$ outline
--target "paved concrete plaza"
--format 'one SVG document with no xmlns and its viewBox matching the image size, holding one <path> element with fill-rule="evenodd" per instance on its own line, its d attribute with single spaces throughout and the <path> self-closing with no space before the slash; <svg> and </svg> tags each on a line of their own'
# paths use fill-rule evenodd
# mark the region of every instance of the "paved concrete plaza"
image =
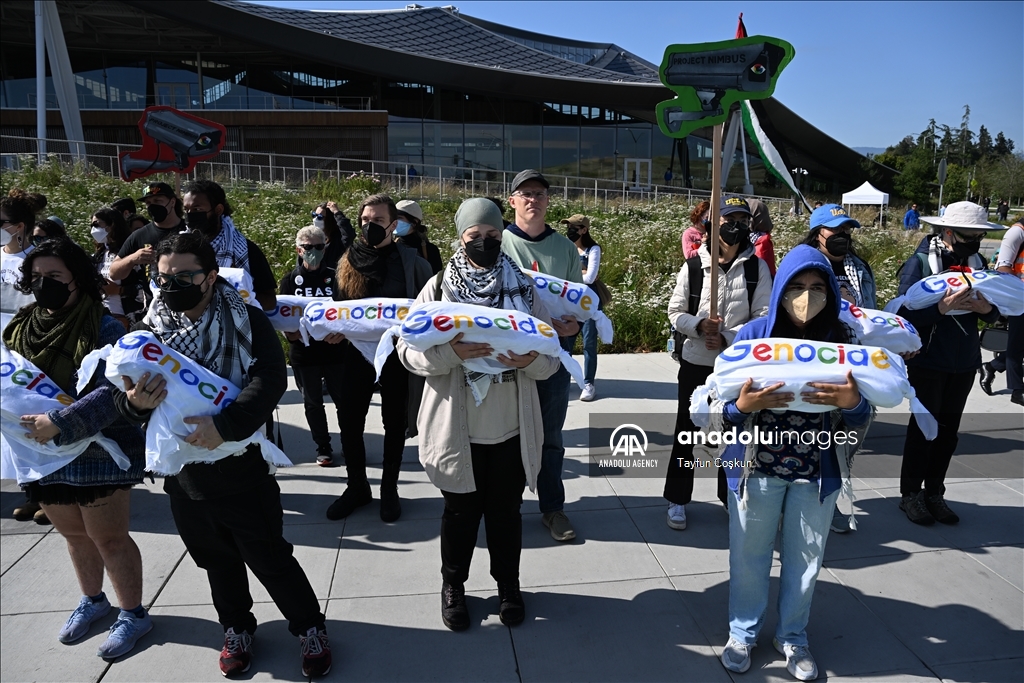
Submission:
<svg viewBox="0 0 1024 683">
<path fill-rule="evenodd" d="M 575 543 L 556 544 L 541 525 L 535 495 L 526 494 L 522 575 L 528 621 L 512 630 L 500 624 L 482 533 L 468 589 L 473 628 L 464 633 L 450 633 L 439 620 L 439 525 L 443 500 L 419 467 L 415 442 L 407 445 L 400 486 L 404 515 L 395 525 L 380 522 L 376 501 L 343 522 L 329 522 L 323 512 L 344 486 L 344 469 L 318 469 L 294 383 L 279 408 L 286 450 L 298 466 L 279 472 L 288 538 L 326 611 L 334 658 L 330 681 L 738 681 L 792 680 L 770 642 L 776 622 L 774 595 L 750 672 L 729 675 L 717 660 L 727 637 L 728 561 L 727 515 L 716 499 L 714 478 L 698 478 L 687 531 L 668 529 L 661 480 L 588 477 L 586 443 L 589 412 L 675 413 L 677 366 L 665 354 L 601 356 L 595 403 L 580 403 L 574 387 L 565 430 L 567 511 L 579 534 Z M 987 398 L 976 386 L 968 408 L 981 417 L 969 425 L 949 474 L 947 499 L 963 519 L 958 526 L 915 527 L 898 509 L 898 468 L 906 414 L 887 415 L 896 425 L 878 425 L 855 468 L 860 530 L 830 537 L 815 596 L 808 634 L 823 677 L 835 681 L 1024 681 L 1024 482 L 1020 476 L 1024 419 L 1005 393 Z M 133 491 L 133 535 L 141 549 L 145 571 L 144 604 L 151 607 L 155 628 L 129 655 L 109 665 L 94 655 L 115 616 L 113 612 L 78 643 L 62 646 L 55 636 L 80 596 L 64 541 L 52 528 L 13 521 L 11 511 L 22 499 L 12 481 L 2 486 L 2 654 L 1 681 L 221 681 L 216 659 L 222 640 L 205 575 L 192 563 L 176 533 L 159 479 Z M 245 680 L 301 680 L 298 644 L 262 586 L 250 578 L 259 621 L 253 666 Z M 382 430 L 376 396 L 367 427 L 368 450 L 379 464 Z M 380 477 L 379 465 L 370 468 L 372 483 Z"/>
</svg>

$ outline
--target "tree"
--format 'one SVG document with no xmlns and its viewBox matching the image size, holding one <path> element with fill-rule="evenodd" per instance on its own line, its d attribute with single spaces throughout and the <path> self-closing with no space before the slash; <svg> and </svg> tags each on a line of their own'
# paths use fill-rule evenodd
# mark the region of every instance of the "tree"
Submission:
<svg viewBox="0 0 1024 683">
<path fill-rule="evenodd" d="M 931 163 L 931 154 L 924 148 L 918 147 L 912 155 L 903 159 L 900 175 L 894 177 L 893 186 L 897 194 L 910 201 L 915 201 L 923 206 L 930 196 L 932 187 L 935 182 L 935 173 Z"/>
<path fill-rule="evenodd" d="M 959 153 L 960 164 L 964 166 L 972 161 L 973 146 L 971 141 L 973 137 L 973 133 L 969 130 L 970 109 L 969 105 L 965 105 L 960 128 L 956 137 L 956 147 Z"/>
<path fill-rule="evenodd" d="M 1012 140 L 1005 137 L 1002 131 L 997 133 L 993 152 L 997 156 L 1003 156 L 1012 154 L 1014 147 L 1014 143 Z"/>
<path fill-rule="evenodd" d="M 979 158 L 984 158 L 990 155 L 993 150 L 993 143 L 992 138 L 986 127 L 982 125 L 979 130 L 978 135 L 977 150 Z"/>
</svg>

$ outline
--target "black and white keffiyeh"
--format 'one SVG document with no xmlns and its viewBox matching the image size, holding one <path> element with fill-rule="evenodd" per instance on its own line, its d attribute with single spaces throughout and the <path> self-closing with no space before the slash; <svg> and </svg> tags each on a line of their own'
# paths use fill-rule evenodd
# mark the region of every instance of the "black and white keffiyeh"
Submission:
<svg viewBox="0 0 1024 683">
<path fill-rule="evenodd" d="M 527 314 L 532 314 L 533 304 L 533 292 L 531 283 L 506 253 L 502 252 L 494 266 L 490 268 L 478 268 L 469 262 L 464 248 L 460 246 L 449 261 L 445 269 L 442 281 L 442 300 L 483 306 L 492 308 L 518 310 Z"/>
<path fill-rule="evenodd" d="M 218 266 L 224 268 L 240 268 L 249 273 L 249 264 L 248 243 L 245 237 L 234 225 L 232 219 L 228 216 L 221 216 L 221 229 L 217 236 L 210 241 L 215 253 Z"/>
<path fill-rule="evenodd" d="M 942 253 L 950 251 L 942 239 L 940 235 L 933 235 L 929 242 L 928 257 L 929 265 L 931 269 L 931 274 L 937 274 L 946 270 L 942 264 Z M 974 270 L 985 270 L 985 265 L 981 256 L 977 254 L 972 254 L 967 260 L 967 265 Z"/>
<path fill-rule="evenodd" d="M 856 266 L 853 255 L 847 254 L 844 258 L 843 264 L 850 290 L 854 296 L 856 306 L 863 307 L 864 303 L 861 285 L 860 275 Z"/>
<path fill-rule="evenodd" d="M 143 321 L 161 341 L 214 373 L 231 381 L 236 387 L 243 388 L 248 382 L 248 372 L 254 360 L 252 346 L 251 324 L 242 298 L 233 287 L 226 283 L 218 281 L 210 304 L 197 321 L 193 323 L 185 314 L 171 311 L 166 305 L 160 292 L 156 294 Z"/>
<path fill-rule="evenodd" d="M 464 247 L 459 246 L 444 270 L 441 285 L 441 300 L 471 304 L 492 308 L 517 310 L 532 316 L 534 294 L 531 283 L 507 254 L 501 252 L 498 260 L 492 268 L 478 268 L 469 262 Z M 515 371 L 493 374 L 475 372 L 463 368 L 467 385 L 471 390 L 477 405 L 481 404 L 488 392 L 491 383 L 515 382 Z"/>
</svg>

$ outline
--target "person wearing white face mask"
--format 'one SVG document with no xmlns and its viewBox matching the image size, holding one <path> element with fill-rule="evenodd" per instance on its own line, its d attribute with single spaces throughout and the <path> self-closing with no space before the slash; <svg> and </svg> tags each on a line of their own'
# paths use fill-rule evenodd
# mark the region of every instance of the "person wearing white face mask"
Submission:
<svg viewBox="0 0 1024 683">
<path fill-rule="evenodd" d="M 34 248 L 30 238 L 36 219 L 36 214 L 45 208 L 47 201 L 45 196 L 14 188 L 0 202 L 0 247 L 0 311 L 11 314 L 22 307 L 33 302 L 32 296 L 17 290 L 16 286 L 21 277 L 21 266 L 25 258 Z"/>
<path fill-rule="evenodd" d="M 342 345 L 335 353 L 342 358 L 345 392 L 338 406 L 341 437 L 348 477 L 346 490 L 326 510 L 327 519 L 340 520 L 373 501 L 366 469 L 366 451 L 363 434 L 375 384 L 380 384 L 381 410 L 384 432 L 380 517 L 384 522 L 394 522 L 401 516 L 401 508 L 397 487 L 408 424 L 408 404 L 410 393 L 410 374 L 393 353 L 383 367 L 378 382 L 375 370 L 358 349 L 337 332 L 326 336 L 324 342 Z M 431 276 L 430 265 L 411 248 L 395 243 L 393 234 L 398 222 L 398 210 L 389 195 L 377 194 L 363 200 L 357 212 L 360 229 L 358 236 L 339 261 L 334 299 L 341 301 L 367 297 L 414 298 Z"/>
<path fill-rule="evenodd" d="M 121 279 L 111 279 L 110 270 L 121 247 L 130 234 L 127 224 L 121 212 L 111 207 L 105 207 L 95 211 L 92 217 L 90 233 L 96 246 L 92 259 L 106 283 L 103 289 L 104 301 L 112 316 L 120 322 L 128 329 L 143 317 L 145 306 L 145 300 L 143 292 L 143 275 L 142 268 L 138 266 L 132 268 L 127 276 Z"/>
</svg>

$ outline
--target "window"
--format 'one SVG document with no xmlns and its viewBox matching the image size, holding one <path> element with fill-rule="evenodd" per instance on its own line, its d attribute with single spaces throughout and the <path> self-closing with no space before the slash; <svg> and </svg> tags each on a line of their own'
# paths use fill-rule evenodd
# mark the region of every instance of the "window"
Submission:
<svg viewBox="0 0 1024 683">
<path fill-rule="evenodd" d="M 539 168 L 541 164 L 541 151 L 540 126 L 504 125 L 505 151 L 505 170 L 516 171 L 528 168 Z"/>
<path fill-rule="evenodd" d="M 575 176 L 579 175 L 579 128 L 574 126 L 545 126 L 543 132 L 543 172 L 561 175 Z"/>
</svg>

